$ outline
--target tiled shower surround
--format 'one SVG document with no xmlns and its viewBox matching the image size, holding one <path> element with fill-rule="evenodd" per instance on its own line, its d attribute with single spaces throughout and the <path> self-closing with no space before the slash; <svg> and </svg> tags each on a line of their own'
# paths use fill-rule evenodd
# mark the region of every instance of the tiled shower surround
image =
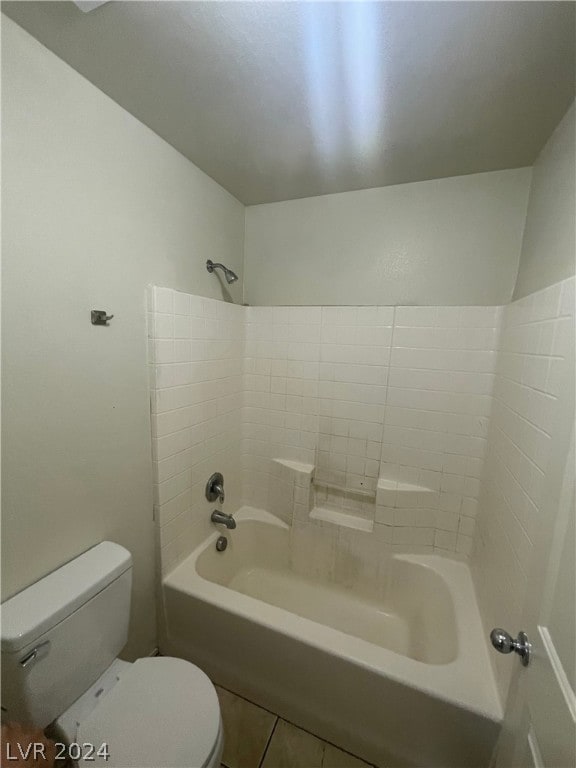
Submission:
<svg viewBox="0 0 576 768">
<path fill-rule="evenodd" d="M 554 428 L 557 417 L 557 397 L 562 386 L 574 392 L 575 308 L 575 278 L 569 279 L 514 302 L 504 309 L 484 474 L 474 549 L 471 565 L 485 627 L 500 626 L 505 619 L 509 626 L 520 626 L 529 570 L 539 526 L 546 525 L 546 500 L 543 496 L 551 447 L 556 437 Z M 496 678 L 504 699 L 513 669 L 503 656 L 495 654 L 491 657 L 497 671 Z"/>
<path fill-rule="evenodd" d="M 162 568 L 167 569 L 190 552 L 194 542 L 210 531 L 209 515 L 214 506 L 205 500 L 204 490 L 207 479 L 217 469 L 226 476 L 226 507 L 235 510 L 241 503 L 241 473 L 240 462 L 244 328 L 244 307 L 161 288 L 151 288 L 148 293 L 149 309 L 148 320 L 155 516 L 161 548 Z"/>
<path fill-rule="evenodd" d="M 368 552 L 374 545 L 402 551 L 434 551 L 465 558 L 471 550 L 485 452 L 497 353 L 501 307 L 242 307 L 156 287 L 150 292 L 149 320 L 156 511 L 164 571 L 170 568 L 213 528 L 208 519 L 213 506 L 204 499 L 204 484 L 213 471 L 222 471 L 226 479 L 226 511 L 233 512 L 243 503 L 265 508 L 292 524 L 303 545 L 323 539 Z"/>
<path fill-rule="evenodd" d="M 484 455 L 498 336 L 499 308 L 342 307 L 272 308 L 247 308 L 243 429 L 244 498 L 249 504 L 276 510 L 274 495 L 277 481 L 270 458 L 280 458 L 314 465 L 314 508 L 340 510 L 346 517 L 324 517 L 354 524 L 354 517 L 367 520 L 369 530 L 396 549 L 426 551 L 437 549 L 466 555 L 470 549 Z M 281 495 L 285 500 L 290 489 L 284 488 Z"/>
</svg>

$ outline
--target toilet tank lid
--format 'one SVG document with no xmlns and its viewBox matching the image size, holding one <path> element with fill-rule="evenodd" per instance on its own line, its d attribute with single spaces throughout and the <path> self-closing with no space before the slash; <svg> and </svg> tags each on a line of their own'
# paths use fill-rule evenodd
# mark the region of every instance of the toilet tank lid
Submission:
<svg viewBox="0 0 576 768">
<path fill-rule="evenodd" d="M 132 566 L 131 554 L 123 547 L 113 542 L 102 542 L 49 574 L 3 603 L 1 607 L 1 652 L 15 652 L 24 648 L 70 615 Z"/>
</svg>

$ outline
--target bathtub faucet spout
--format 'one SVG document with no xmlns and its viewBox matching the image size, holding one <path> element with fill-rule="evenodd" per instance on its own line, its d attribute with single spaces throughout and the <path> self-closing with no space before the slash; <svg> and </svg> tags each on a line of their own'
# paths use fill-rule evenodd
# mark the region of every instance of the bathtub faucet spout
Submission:
<svg viewBox="0 0 576 768">
<path fill-rule="evenodd" d="M 218 510 L 214 510 L 211 515 L 211 521 L 215 523 L 225 525 L 229 529 L 236 529 L 236 522 L 231 515 Z"/>
</svg>

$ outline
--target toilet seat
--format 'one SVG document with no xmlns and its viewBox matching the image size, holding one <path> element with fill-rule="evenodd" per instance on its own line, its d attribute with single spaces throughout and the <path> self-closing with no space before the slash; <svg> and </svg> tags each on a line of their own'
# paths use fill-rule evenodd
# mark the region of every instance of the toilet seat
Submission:
<svg viewBox="0 0 576 768">
<path fill-rule="evenodd" d="M 215 689 L 208 677 L 197 667 L 181 659 L 166 657 L 138 659 L 122 676 L 118 682 L 84 721 L 78 725 L 77 742 L 94 744 L 96 749 L 103 743 L 108 744 L 109 760 L 97 755 L 91 765 L 112 768 L 202 768 L 215 764 L 213 759 L 221 744 L 220 709 Z"/>
</svg>

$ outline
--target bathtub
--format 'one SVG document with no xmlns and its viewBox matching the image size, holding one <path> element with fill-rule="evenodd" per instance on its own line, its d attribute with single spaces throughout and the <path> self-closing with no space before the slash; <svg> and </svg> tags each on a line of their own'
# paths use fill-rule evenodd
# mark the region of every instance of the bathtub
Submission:
<svg viewBox="0 0 576 768">
<path fill-rule="evenodd" d="M 216 552 L 215 543 L 220 531 L 215 531 L 163 580 L 163 618 L 162 651 L 185 658 L 201 666 L 216 682 L 264 706 L 300 726 L 380 767 L 477 768 L 488 766 L 502 716 L 469 570 L 465 564 L 435 555 L 387 554 L 385 583 L 379 585 L 379 594 L 353 590 L 328 579 L 312 578 L 294 570 L 289 527 L 268 512 L 243 507 L 236 515 L 237 529 L 225 532 L 229 542 L 226 552 Z"/>
</svg>

